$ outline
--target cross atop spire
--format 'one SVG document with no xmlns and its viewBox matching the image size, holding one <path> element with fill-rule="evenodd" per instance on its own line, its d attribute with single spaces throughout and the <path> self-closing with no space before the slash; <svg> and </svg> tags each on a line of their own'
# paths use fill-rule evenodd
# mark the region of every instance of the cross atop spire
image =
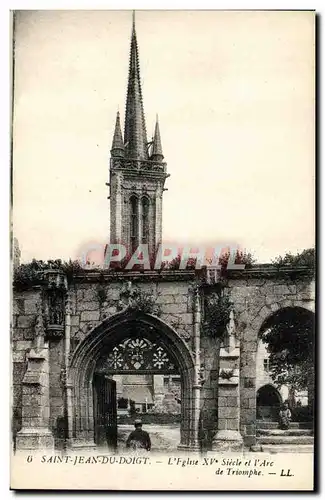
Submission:
<svg viewBox="0 0 325 500">
<path fill-rule="evenodd" d="M 135 32 L 135 10 L 133 10 L 132 13 L 132 31 Z"/>
<path fill-rule="evenodd" d="M 125 119 L 124 144 L 125 142 L 125 155 L 127 158 L 144 160 L 148 159 L 147 144 L 147 138 L 144 113 L 140 76 L 139 58 L 135 24 L 135 14 L 133 10 L 132 19 L 132 28 L 130 56 L 128 82 Z"/>
</svg>

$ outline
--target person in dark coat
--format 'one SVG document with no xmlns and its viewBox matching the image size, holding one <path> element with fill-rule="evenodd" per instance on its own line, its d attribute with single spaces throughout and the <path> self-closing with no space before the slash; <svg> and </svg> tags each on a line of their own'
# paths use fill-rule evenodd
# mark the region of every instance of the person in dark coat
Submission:
<svg viewBox="0 0 325 500">
<path fill-rule="evenodd" d="M 150 451 L 151 447 L 151 442 L 149 434 L 146 431 L 142 430 L 142 424 L 141 420 L 137 419 L 134 423 L 135 429 L 129 435 L 126 443 L 126 447 L 129 448 L 136 449 L 140 448 L 145 450 Z"/>
<path fill-rule="evenodd" d="M 280 429 L 286 430 L 289 429 L 290 425 L 291 417 L 291 412 L 287 401 L 286 400 L 283 404 L 281 409 L 279 413 L 279 421 Z"/>
</svg>

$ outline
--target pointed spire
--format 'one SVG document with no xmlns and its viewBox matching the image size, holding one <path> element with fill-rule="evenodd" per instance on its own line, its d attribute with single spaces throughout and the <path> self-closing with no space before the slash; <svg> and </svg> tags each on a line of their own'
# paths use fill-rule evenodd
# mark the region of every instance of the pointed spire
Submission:
<svg viewBox="0 0 325 500">
<path fill-rule="evenodd" d="M 161 139 L 160 134 L 158 118 L 158 114 L 156 117 L 156 122 L 154 135 L 152 147 L 151 159 L 157 161 L 162 161 L 164 157 L 162 151 Z"/>
<path fill-rule="evenodd" d="M 121 128 L 120 119 L 120 114 L 118 110 L 117 113 L 115 128 L 112 145 L 111 152 L 112 156 L 124 156 L 124 146 Z"/>
<path fill-rule="evenodd" d="M 124 136 L 126 156 L 129 158 L 144 159 L 148 159 L 147 144 L 147 139 L 144 115 L 140 75 L 138 49 L 135 25 L 135 15 L 133 10 L 132 29 L 128 83 L 127 93 Z"/>
</svg>

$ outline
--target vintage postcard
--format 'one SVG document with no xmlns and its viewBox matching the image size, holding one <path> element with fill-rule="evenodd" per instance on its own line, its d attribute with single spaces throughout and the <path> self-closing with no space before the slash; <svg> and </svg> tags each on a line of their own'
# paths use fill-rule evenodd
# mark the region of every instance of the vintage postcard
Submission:
<svg viewBox="0 0 325 500">
<path fill-rule="evenodd" d="M 314 490 L 315 324 L 315 191 L 315 11 L 21 10 L 12 12 L 12 186 L 11 461 L 11 489 L 219 491 L 310 491 Z"/>
</svg>

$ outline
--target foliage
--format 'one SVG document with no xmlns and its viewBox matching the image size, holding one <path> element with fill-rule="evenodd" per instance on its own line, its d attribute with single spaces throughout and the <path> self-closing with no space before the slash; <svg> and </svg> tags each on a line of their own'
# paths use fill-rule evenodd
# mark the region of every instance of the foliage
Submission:
<svg viewBox="0 0 325 500">
<path fill-rule="evenodd" d="M 310 248 L 305 250 L 295 255 L 291 253 L 286 253 L 283 257 L 279 256 L 272 261 L 273 265 L 278 268 L 287 266 L 290 267 L 306 267 L 314 269 L 315 267 L 315 248 Z"/>
<path fill-rule="evenodd" d="M 276 384 L 281 385 L 285 384 L 290 386 L 295 390 L 303 390 L 310 386 L 314 385 L 315 370 L 314 367 L 314 319 L 313 314 L 306 310 L 301 308 L 288 308 L 273 316 L 271 324 L 267 325 L 261 336 L 263 341 L 268 345 L 268 350 L 270 354 L 269 363 L 270 363 L 271 375 Z"/>
<path fill-rule="evenodd" d="M 82 272 L 84 272 L 84 268 L 81 266 L 80 262 L 76 260 L 74 261 L 73 262 L 70 258 L 68 262 L 61 262 L 60 270 L 61 269 L 66 274 L 68 282 L 71 282 L 72 278 L 73 278 L 74 274 Z"/>
<path fill-rule="evenodd" d="M 128 399 L 126 398 L 121 397 L 119 398 L 118 399 L 118 408 L 121 409 L 127 409 L 128 407 Z"/>
<path fill-rule="evenodd" d="M 313 420 L 313 407 L 307 406 L 295 406 L 295 407 L 291 409 L 292 413 L 292 417 L 295 422 L 309 422 Z"/>
<path fill-rule="evenodd" d="M 208 336 L 216 338 L 220 338 L 224 335 L 229 319 L 230 313 L 232 309 L 232 303 L 228 295 L 223 293 L 222 289 L 218 290 L 220 291 L 206 295 L 205 300 L 205 313 L 204 330 Z"/>
<path fill-rule="evenodd" d="M 254 265 L 256 261 L 251 253 L 244 250 L 237 249 L 235 258 L 234 259 L 234 264 L 244 264 L 246 268 L 250 268 Z M 225 274 L 227 270 L 227 266 L 231 255 L 228 249 L 226 251 L 222 252 L 219 258 L 219 262 L 218 262 L 221 267 L 221 274 Z M 165 269 L 171 269 L 178 270 L 181 262 L 181 256 L 180 254 L 169 263 L 163 263 Z M 196 258 L 189 258 L 186 266 L 186 270 L 194 270 L 196 267 Z M 207 259 L 210 264 L 212 263 L 212 257 L 211 259 Z"/>
<path fill-rule="evenodd" d="M 132 418 L 135 414 L 136 416 L 137 410 L 136 412 L 135 402 L 134 400 L 130 400 L 129 403 L 129 412 L 131 417 L 132 415 Z"/>
<path fill-rule="evenodd" d="M 31 263 L 25 264 L 21 264 L 16 268 L 14 269 L 13 278 L 13 284 L 16 290 L 23 290 L 27 289 L 34 284 L 35 285 L 41 283 L 43 278 L 43 269 L 42 267 L 43 261 L 36 261 L 34 258 Z"/>
<path fill-rule="evenodd" d="M 150 291 L 146 291 L 134 286 L 130 282 L 126 284 L 125 283 L 120 295 L 122 299 L 119 304 L 119 308 L 122 309 L 127 305 L 131 309 L 135 311 L 140 311 L 144 313 L 157 315 L 158 317 L 161 313 L 161 309 L 159 304 L 157 304 L 157 296 Z"/>
<path fill-rule="evenodd" d="M 243 250 L 237 249 L 235 257 L 232 261 L 236 264 L 244 264 L 246 269 L 251 268 L 252 268 L 256 261 L 252 253 L 248 252 L 247 250 Z M 219 263 L 221 267 L 222 272 L 225 273 L 227 269 L 228 263 L 231 255 L 229 250 L 228 250 L 222 254 L 219 259 Z"/>
<path fill-rule="evenodd" d="M 140 289 L 136 296 L 136 298 L 134 302 L 134 307 L 135 309 L 149 314 L 152 313 L 159 315 L 160 310 L 157 304 L 156 303 L 156 297 L 150 292 L 145 291 Z"/>
<path fill-rule="evenodd" d="M 60 259 L 46 261 L 33 259 L 30 263 L 21 264 L 16 268 L 14 269 L 13 278 L 13 284 L 16 290 L 24 290 L 29 288 L 34 285 L 40 284 L 44 278 L 44 271 L 51 269 L 56 270 L 61 270 L 67 277 L 69 283 L 71 281 L 74 274 L 83 270 L 83 269 L 79 262 L 70 260 L 67 262 Z"/>
<path fill-rule="evenodd" d="M 164 269 L 173 270 L 178 270 L 181 262 L 181 254 L 178 254 L 173 260 L 168 263 L 164 262 L 162 264 L 164 265 L 162 266 Z M 189 258 L 186 265 L 185 269 L 188 270 L 194 270 L 196 266 L 196 258 Z"/>
</svg>

